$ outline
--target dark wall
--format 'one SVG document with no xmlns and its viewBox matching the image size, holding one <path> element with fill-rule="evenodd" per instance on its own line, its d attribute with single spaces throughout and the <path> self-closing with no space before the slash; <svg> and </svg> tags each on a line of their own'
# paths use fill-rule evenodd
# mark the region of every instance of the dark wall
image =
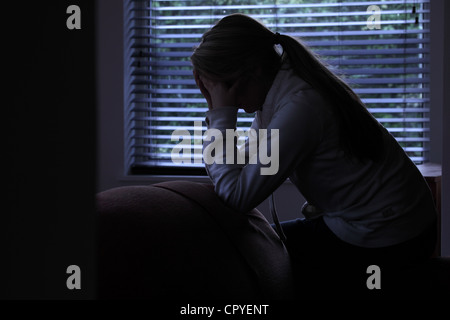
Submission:
<svg viewBox="0 0 450 320">
<path fill-rule="evenodd" d="M 2 252 L 0 297 L 10 299 L 53 299 L 90 298 L 95 296 L 95 217 L 94 213 L 95 167 L 95 124 L 96 110 L 95 87 L 95 0 L 54 1 L 11 1 L 2 5 L 2 55 L 3 59 L 2 109 L 6 111 L 2 117 L 6 146 L 2 151 L 4 184 L 0 226 Z M 77 4 L 81 10 L 81 30 L 69 30 L 66 26 L 67 15 L 66 10 L 70 4 Z M 66 285 L 67 267 L 74 264 L 81 268 L 81 290 L 69 290 Z"/>
</svg>

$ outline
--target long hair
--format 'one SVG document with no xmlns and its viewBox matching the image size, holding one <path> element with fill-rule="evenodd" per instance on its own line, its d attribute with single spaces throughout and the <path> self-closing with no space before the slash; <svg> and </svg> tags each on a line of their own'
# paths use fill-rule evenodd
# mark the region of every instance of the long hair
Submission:
<svg viewBox="0 0 450 320">
<path fill-rule="evenodd" d="M 201 74 L 206 74 L 214 80 L 226 82 L 234 81 L 244 74 L 251 73 L 259 67 L 268 75 L 280 69 L 284 59 L 288 59 L 289 63 L 297 75 L 322 94 L 329 102 L 338 123 L 339 133 L 339 143 L 348 156 L 353 156 L 362 161 L 370 159 L 375 161 L 379 159 L 382 153 L 382 127 L 366 108 L 361 100 L 343 79 L 331 71 L 323 61 L 304 44 L 300 40 L 287 35 L 276 35 L 261 23 L 243 14 L 232 14 L 223 18 L 212 28 L 203 35 L 201 43 L 194 51 L 191 57 L 191 61 L 195 70 Z M 279 54 L 275 45 L 274 39 L 283 48 L 283 54 Z"/>
</svg>

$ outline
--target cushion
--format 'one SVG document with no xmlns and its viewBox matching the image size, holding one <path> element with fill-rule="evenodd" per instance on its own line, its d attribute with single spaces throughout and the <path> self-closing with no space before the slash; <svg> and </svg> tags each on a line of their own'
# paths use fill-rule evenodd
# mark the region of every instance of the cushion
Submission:
<svg viewBox="0 0 450 320">
<path fill-rule="evenodd" d="M 255 209 L 244 214 L 227 207 L 215 194 L 212 185 L 183 181 L 174 181 L 145 186 L 131 186 L 115 188 L 97 194 L 97 205 L 99 230 L 98 237 L 99 258 L 98 262 L 99 298 L 108 299 L 123 298 L 174 299 L 180 298 L 199 299 L 284 299 L 292 297 L 292 276 L 289 256 L 283 244 L 262 214 Z"/>
</svg>

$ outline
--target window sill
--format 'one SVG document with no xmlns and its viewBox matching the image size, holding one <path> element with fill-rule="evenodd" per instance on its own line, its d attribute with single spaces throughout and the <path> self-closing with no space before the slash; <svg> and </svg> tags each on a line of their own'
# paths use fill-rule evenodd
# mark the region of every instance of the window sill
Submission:
<svg viewBox="0 0 450 320">
<path fill-rule="evenodd" d="M 192 175 L 160 175 L 127 175 L 123 176 L 118 179 L 120 184 L 124 184 L 128 185 L 133 184 L 152 184 L 169 181 L 175 181 L 180 180 L 196 182 L 205 183 L 212 182 L 208 176 Z"/>
<path fill-rule="evenodd" d="M 139 185 L 146 184 L 152 184 L 164 182 L 169 181 L 178 181 L 176 180 L 189 181 L 203 183 L 212 183 L 209 176 L 194 175 L 162 175 L 164 174 L 158 175 L 128 175 L 120 176 L 118 180 L 121 185 L 130 185 L 135 184 Z M 292 183 L 288 177 L 283 184 L 287 184 L 292 185 Z"/>
</svg>

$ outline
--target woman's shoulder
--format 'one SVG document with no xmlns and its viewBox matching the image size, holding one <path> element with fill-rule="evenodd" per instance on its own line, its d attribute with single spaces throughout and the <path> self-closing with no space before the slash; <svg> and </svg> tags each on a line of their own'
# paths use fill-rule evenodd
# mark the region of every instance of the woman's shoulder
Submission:
<svg viewBox="0 0 450 320">
<path fill-rule="evenodd" d="M 304 80 L 300 80 L 301 84 L 299 85 L 297 90 L 294 91 L 280 103 L 280 110 L 284 107 L 291 105 L 292 106 L 299 109 L 308 110 L 316 114 L 324 121 L 328 120 L 326 119 L 332 120 L 333 116 L 333 108 L 330 107 L 331 102 L 326 95 L 317 90 L 308 84 Z"/>
<path fill-rule="evenodd" d="M 331 108 L 328 107 L 329 102 L 326 97 L 296 74 L 293 69 L 282 69 L 278 73 L 263 105 L 261 110 L 257 112 L 257 117 L 261 127 L 266 127 L 275 114 L 288 113 L 293 115 L 297 113 L 308 112 L 312 112 L 325 119 L 326 118 L 332 117 Z"/>
<path fill-rule="evenodd" d="M 327 106 L 330 102 L 326 95 L 313 87 L 296 73 L 293 69 L 280 69 L 281 76 L 279 78 L 280 81 L 276 94 L 278 98 L 277 106 L 282 107 L 285 105 L 293 103 L 297 104 L 301 107 L 309 107 L 313 106 L 318 108 Z"/>
</svg>

